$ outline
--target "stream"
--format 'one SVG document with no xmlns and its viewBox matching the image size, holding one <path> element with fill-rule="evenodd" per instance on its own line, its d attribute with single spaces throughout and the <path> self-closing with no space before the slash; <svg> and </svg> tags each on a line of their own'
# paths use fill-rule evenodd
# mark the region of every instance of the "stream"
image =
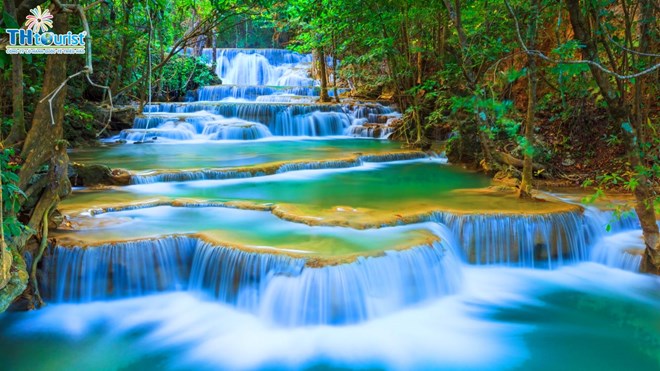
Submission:
<svg viewBox="0 0 660 371">
<path fill-rule="evenodd" d="M 449 164 L 442 155 L 405 149 L 388 139 L 400 114 L 384 104 L 345 99 L 342 103 L 316 103 L 320 84 L 307 75 L 313 57 L 279 49 L 219 49 L 216 71 L 224 85 L 202 87 L 189 102 L 148 104 L 131 128 L 95 147 L 70 151 L 71 161 L 125 169 L 131 173 L 129 186 L 79 187 L 60 205 L 67 226 L 52 232 L 59 244 L 48 249 L 39 280 L 47 306 L 39 311 L 6 313 L 0 317 L 0 352 L 5 370 L 93 370 L 334 369 L 494 369 L 577 370 L 660 369 L 660 278 L 637 273 L 644 245 L 635 215 L 617 219 L 611 211 L 582 205 L 552 194 L 544 194 L 544 202 L 517 199 L 515 195 L 494 190 L 488 177 Z M 211 49 L 203 53 L 210 61 Z"/>
</svg>

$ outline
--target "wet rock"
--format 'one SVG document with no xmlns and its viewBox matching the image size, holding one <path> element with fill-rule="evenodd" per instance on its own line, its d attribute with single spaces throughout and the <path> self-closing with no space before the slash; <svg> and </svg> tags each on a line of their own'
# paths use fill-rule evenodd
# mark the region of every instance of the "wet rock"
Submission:
<svg viewBox="0 0 660 371">
<path fill-rule="evenodd" d="M 12 257 L 10 252 L 5 248 L 4 243 L 0 248 L 0 289 L 4 288 L 10 280 L 11 276 L 11 271 Z"/>
<path fill-rule="evenodd" d="M 59 210 L 54 210 L 51 214 L 50 212 L 48 223 L 49 229 L 56 229 L 62 224 L 64 220 L 63 216 Z"/>
<path fill-rule="evenodd" d="M 387 123 L 387 122 L 390 118 L 390 116 L 384 115 L 378 115 L 376 118 L 376 123 L 383 124 Z"/>
<path fill-rule="evenodd" d="M 112 181 L 114 185 L 127 185 L 130 183 L 131 175 L 129 172 L 123 169 L 112 169 L 111 173 Z"/>
<path fill-rule="evenodd" d="M 354 136 L 361 137 L 382 138 L 391 133 L 391 129 L 385 124 L 380 124 L 369 123 L 359 126 L 351 126 L 349 134 Z"/>
<path fill-rule="evenodd" d="M 110 169 L 107 165 L 93 164 L 88 164 L 72 163 L 69 168 L 69 178 L 73 186 L 84 186 L 107 185 L 125 185 L 129 184 L 131 175 L 128 171 L 121 169 Z"/>
</svg>

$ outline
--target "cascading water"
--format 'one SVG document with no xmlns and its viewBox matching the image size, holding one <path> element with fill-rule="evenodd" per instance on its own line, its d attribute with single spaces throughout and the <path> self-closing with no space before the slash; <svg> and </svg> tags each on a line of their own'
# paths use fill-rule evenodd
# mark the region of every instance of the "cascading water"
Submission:
<svg viewBox="0 0 660 371">
<path fill-rule="evenodd" d="M 71 368 L 146 369 L 157 363 L 165 369 L 352 368 L 413 369 L 561 368 L 567 365 L 580 369 L 613 367 L 651 369 L 657 366 L 658 281 L 622 270 L 638 270 L 643 246 L 639 226 L 632 216 L 616 221 L 611 214 L 589 207 L 547 212 L 483 211 L 490 206 L 475 201 L 467 210 L 443 207 L 438 198 L 462 198 L 466 193 L 438 192 L 473 187 L 449 173 L 435 174 L 433 166 L 444 166 L 442 161 L 419 160 L 427 165 L 402 162 L 395 172 L 371 163 L 425 158 L 424 152 L 366 152 L 361 147 L 336 151 L 318 145 L 280 151 L 301 153 L 300 157 L 267 155 L 261 146 L 273 141 L 229 142 L 277 136 L 342 136 L 387 137 L 398 114 L 379 104 L 315 104 L 319 86 L 305 74 L 310 57 L 284 51 L 220 49 L 217 72 L 228 85 L 203 87 L 194 102 L 146 105 L 147 117 L 137 117 L 134 127 L 115 138 L 130 141 L 172 141 L 176 145 L 114 146 L 118 163 L 135 158 L 134 148 L 140 148 L 149 165 L 130 182 L 141 185 L 75 191 L 83 201 L 72 200 L 71 222 L 73 231 L 55 232 L 79 242 L 50 248 L 42 260 L 41 293 L 53 304 L 5 327 L 7 317 L 0 318 L 0 346 L 4 364 L 20 359 L 19 369 L 57 368 L 57 361 Z M 379 247 L 326 256 L 300 248 L 340 237 L 345 238 L 331 248 L 365 240 Z M 360 229 L 338 227 L 323 216 L 372 214 L 393 216 Z M 379 240 L 391 228 L 421 227 L 430 235 L 412 233 L 401 238 L 405 241 L 423 241 L 403 247 Z M 285 226 L 276 204 L 291 196 L 302 201 L 291 208 L 308 219 Z M 331 168 L 344 175 L 322 187 L 306 185 L 306 178 L 328 179 L 332 173 Z M 257 237 L 265 240 L 294 238 L 286 247 L 238 240 Z M 211 156 L 197 158 L 188 149 L 203 142 Z M 20 354 L 36 344 L 48 362 Z M 602 357 L 602 349 L 616 349 L 617 359 Z M 356 196 L 378 202 L 357 204 Z M 403 213 L 417 207 L 420 211 L 412 217 Z M 410 196 L 422 192 L 432 195 L 425 199 Z M 159 163 L 155 153 L 168 153 Z M 217 182 L 242 186 L 222 188 Z M 326 214 L 314 215 L 314 206 Z M 290 178 L 278 188 L 280 178 Z M 288 142 L 321 142 L 295 139 Z M 242 151 L 228 148 L 240 144 Z"/>
<path fill-rule="evenodd" d="M 307 86 L 312 87 L 319 84 L 311 78 L 306 74 L 312 62 L 312 56 L 295 53 L 280 49 L 218 49 L 217 73 L 225 84 L 232 84 L 244 86 Z M 202 52 L 208 61 L 212 59 L 212 50 L 207 49 Z"/>
<path fill-rule="evenodd" d="M 417 302 L 456 292 L 461 285 L 460 256 L 469 263 L 529 267 L 556 267 L 590 259 L 603 260 L 602 245 L 622 233 L 636 227 L 633 218 L 625 218 L 613 223 L 610 219 L 611 213 L 588 209 L 586 213 L 580 211 L 537 216 L 467 215 L 435 212 L 429 218 L 437 224 L 424 224 L 437 237 L 437 241 L 399 251 L 388 251 L 373 257 L 359 257 L 334 264 L 317 264 L 307 258 L 263 251 L 257 252 L 236 247 L 219 245 L 193 236 L 176 236 L 103 244 L 93 247 L 55 247 L 44 263 L 43 291 L 53 302 L 79 302 L 144 295 L 164 291 L 188 291 L 199 292 L 282 325 L 347 324 L 375 318 Z M 618 262 L 604 261 L 625 269 L 632 269 L 640 262 L 624 258 Z M 607 235 L 603 223 L 611 223 L 611 232 Z"/>
<path fill-rule="evenodd" d="M 79 302 L 144 295 L 157 292 L 185 290 L 204 293 L 220 301 L 269 318 L 272 322 L 284 325 L 343 324 L 363 321 L 385 314 L 413 303 L 456 292 L 460 285 L 460 270 L 451 245 L 444 240 L 400 251 L 390 251 L 376 257 L 359 257 L 353 262 L 317 267 L 306 265 L 307 259 L 272 253 L 244 251 L 238 248 L 221 246 L 192 237 L 175 236 L 163 238 L 116 243 L 87 248 L 73 247 L 55 247 L 46 262 L 42 281 L 43 291 L 52 302 Z"/>
<path fill-rule="evenodd" d="M 335 169 L 357 167 L 369 162 L 382 162 L 399 161 L 426 158 L 427 154 L 423 152 L 403 152 L 401 153 L 393 153 L 381 155 L 361 155 L 356 157 L 355 160 L 348 160 L 300 161 L 282 164 L 276 167 L 272 173 L 267 173 L 258 168 L 237 170 L 231 169 L 221 169 L 215 170 L 205 169 L 158 173 L 154 174 L 153 173 L 133 175 L 130 180 L 130 184 L 142 184 L 166 182 L 178 182 L 196 180 L 217 180 L 226 179 L 249 178 L 275 174 L 279 174 L 292 171 L 326 169 Z"/>
<path fill-rule="evenodd" d="M 168 238 L 111 244 L 90 248 L 68 248 L 58 247 L 54 248 L 45 265 L 43 283 L 45 296 L 54 302 L 84 302 L 102 299 L 144 295 L 155 292 L 185 289 L 188 283 L 192 258 L 197 244 L 196 240 L 188 238 Z"/>
<path fill-rule="evenodd" d="M 391 132 L 388 119 L 397 118 L 399 114 L 380 104 L 314 104 L 320 93 L 319 82 L 307 76 L 313 57 L 279 49 L 217 49 L 217 73 L 225 85 L 203 87 L 198 90 L 198 102 L 149 104 L 144 107 L 145 116 L 136 117 L 133 129 L 123 131 L 120 135 L 111 139 L 135 142 L 162 140 L 181 141 L 196 139 L 209 140 L 252 140 L 275 136 L 342 136 L 386 138 Z M 210 63 L 212 51 L 206 48 L 202 54 Z M 346 90 L 340 89 L 339 94 Z"/>
<path fill-rule="evenodd" d="M 610 234 L 621 231 L 628 231 L 639 227 L 633 217 L 615 219 L 611 212 L 603 212 L 588 207 L 584 212 L 579 211 L 538 215 L 505 215 L 501 214 L 465 215 L 443 212 L 433 212 L 430 220 L 446 225 L 453 233 L 460 245 L 465 260 L 474 264 L 519 266 L 524 267 L 553 267 L 588 260 L 592 257 L 591 249 L 594 243 L 600 243 L 606 235 L 606 226 L 610 224 Z"/>
</svg>

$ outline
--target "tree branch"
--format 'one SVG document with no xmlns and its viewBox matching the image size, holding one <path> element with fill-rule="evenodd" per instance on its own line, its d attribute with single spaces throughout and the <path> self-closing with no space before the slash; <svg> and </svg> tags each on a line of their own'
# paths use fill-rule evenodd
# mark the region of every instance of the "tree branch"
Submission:
<svg viewBox="0 0 660 371">
<path fill-rule="evenodd" d="M 520 46 L 524 51 L 526 53 L 540 58 L 548 62 L 555 64 L 587 64 L 595 67 L 603 72 L 620 80 L 627 80 L 639 77 L 650 73 L 656 70 L 660 69 L 660 63 L 654 65 L 637 73 L 626 75 L 622 75 L 608 69 L 595 61 L 589 60 L 572 60 L 568 61 L 564 60 L 557 60 L 549 57 L 537 50 L 532 50 L 528 49 L 521 35 L 519 23 L 516 15 L 508 0 L 503 0 L 509 12 L 513 18 L 515 25 L 517 39 Z"/>
</svg>

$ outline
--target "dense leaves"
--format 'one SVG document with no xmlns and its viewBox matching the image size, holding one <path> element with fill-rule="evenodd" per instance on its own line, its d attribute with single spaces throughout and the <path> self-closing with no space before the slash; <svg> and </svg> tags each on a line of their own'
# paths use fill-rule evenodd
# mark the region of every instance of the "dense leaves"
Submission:
<svg viewBox="0 0 660 371">
<path fill-rule="evenodd" d="M 3 211 L 3 230 L 5 235 L 5 239 L 10 240 L 21 233 L 25 227 L 17 218 L 16 214 L 19 211 L 21 198 L 25 199 L 25 195 L 18 185 L 18 176 L 16 173 L 20 167 L 16 162 L 15 151 L 12 149 L 3 149 L 0 153 L 0 172 L 2 188 Z"/>
</svg>

